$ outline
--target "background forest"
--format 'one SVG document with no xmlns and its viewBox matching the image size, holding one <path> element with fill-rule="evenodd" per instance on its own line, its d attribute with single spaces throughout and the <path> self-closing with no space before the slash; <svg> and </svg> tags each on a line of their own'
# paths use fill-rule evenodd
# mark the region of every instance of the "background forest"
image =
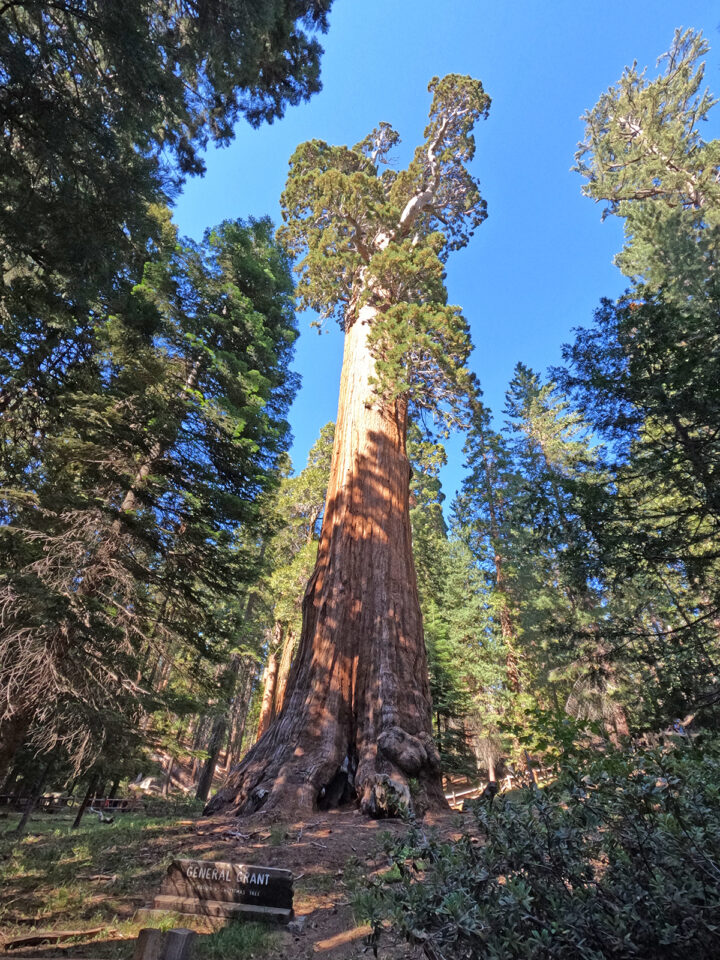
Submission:
<svg viewBox="0 0 720 960">
<path fill-rule="evenodd" d="M 291 405 L 299 387 L 293 355 L 298 332 L 291 244 L 267 216 L 245 216 L 207 227 L 200 241 L 182 236 L 172 214 L 187 181 L 203 174 L 207 146 L 232 140 L 236 123 L 252 127 L 278 118 L 320 89 L 318 34 L 327 29 L 330 1 L 198 4 L 6 4 L 0 38 L 0 794 L 36 797 L 51 790 L 110 797 L 142 782 L 154 792 L 204 800 L 280 712 L 300 631 L 304 591 L 316 561 L 335 427 L 330 421 L 317 430 L 305 464 L 292 463 Z M 614 260 L 624 292 L 599 298 L 593 315 L 578 314 L 560 358 L 549 370 L 518 361 L 501 401 L 485 402 L 481 363 L 467 371 L 461 355 L 462 412 L 453 411 L 455 433 L 419 411 L 410 428 L 411 535 L 429 662 L 434 732 L 448 783 L 506 781 L 531 786 L 527 808 L 478 811 L 496 877 L 518 862 L 544 862 L 541 850 L 559 837 L 561 868 L 523 879 L 508 894 L 504 923 L 516 911 L 525 952 L 510 955 L 488 932 L 502 925 L 498 888 L 478 906 L 476 854 L 415 837 L 394 851 L 401 872 L 408 859 L 431 864 L 421 899 L 411 876 L 392 893 L 360 893 L 360 908 L 378 931 L 391 914 L 410 941 L 427 939 L 429 956 L 678 956 L 689 943 L 710 955 L 719 878 L 716 737 L 720 699 L 720 141 L 706 135 L 716 122 L 716 75 L 705 75 L 710 43 L 698 29 L 676 30 L 665 54 L 647 70 L 630 64 L 586 107 L 573 168 L 577 190 L 618 219 L 623 243 Z M 566 823 L 534 785 L 551 780 L 575 797 L 596 790 L 598 821 L 617 829 L 617 849 L 589 849 L 587 821 Z M 650 893 L 658 918 L 633 931 L 638 953 L 606 953 L 634 922 L 606 904 L 637 901 L 688 857 L 688 888 Z M 606 856 L 612 878 L 582 914 L 562 898 L 586 881 L 587 864 Z M 632 823 L 653 821 L 637 848 L 650 876 L 642 894 L 627 893 L 643 869 L 633 860 Z M 538 930 L 567 910 L 553 946 Z M 460 892 L 438 915 L 449 877 Z M 478 138 L 491 139 L 493 109 Z M 617 849 L 631 858 L 614 874 Z M 330 379 L 318 356 L 315 379 Z M 695 805 L 680 816 L 678 796 Z M 470 322 L 480 354 L 482 330 Z"/>
</svg>

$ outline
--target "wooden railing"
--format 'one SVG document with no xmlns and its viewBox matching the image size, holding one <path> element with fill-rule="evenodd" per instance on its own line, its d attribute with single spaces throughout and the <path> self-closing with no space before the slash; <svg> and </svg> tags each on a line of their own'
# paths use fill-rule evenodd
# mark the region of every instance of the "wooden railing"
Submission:
<svg viewBox="0 0 720 960">
<path fill-rule="evenodd" d="M 143 809 L 143 803 L 140 798 L 132 796 L 121 798 L 92 798 L 91 805 L 96 809 L 105 812 L 121 813 L 134 812 Z M 72 796 L 43 796 L 38 799 L 35 809 L 40 811 L 53 812 L 74 807 L 80 802 Z M 0 795 L 0 807 L 8 807 L 20 811 L 25 810 L 30 802 L 30 797 L 7 794 Z"/>
</svg>

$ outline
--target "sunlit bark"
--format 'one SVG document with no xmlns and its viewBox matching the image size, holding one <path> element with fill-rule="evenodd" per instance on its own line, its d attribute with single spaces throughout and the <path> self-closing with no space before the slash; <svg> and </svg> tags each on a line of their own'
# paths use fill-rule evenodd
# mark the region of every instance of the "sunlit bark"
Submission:
<svg viewBox="0 0 720 960">
<path fill-rule="evenodd" d="M 317 563 L 303 600 L 303 629 L 282 712 L 208 805 L 208 813 L 231 807 L 241 813 L 261 807 L 284 812 L 312 810 L 328 790 L 337 796 L 356 792 L 363 810 L 373 815 L 393 814 L 404 805 L 444 806 L 440 775 L 440 758 L 431 738 L 430 701 L 426 658 L 411 546 L 409 516 L 409 463 L 406 452 L 407 407 L 401 398 L 387 405 L 376 398 L 370 380 L 375 369 L 367 338 L 376 310 L 366 305 L 346 332 L 335 444 Z M 417 785 L 414 798 L 410 793 L 410 779 Z"/>
</svg>

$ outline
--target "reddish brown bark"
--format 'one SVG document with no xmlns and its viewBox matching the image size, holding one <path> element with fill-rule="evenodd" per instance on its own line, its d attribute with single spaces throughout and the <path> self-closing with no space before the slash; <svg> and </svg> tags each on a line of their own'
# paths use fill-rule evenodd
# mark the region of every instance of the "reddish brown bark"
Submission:
<svg viewBox="0 0 720 960">
<path fill-rule="evenodd" d="M 508 601 L 505 595 L 505 583 L 502 556 L 495 554 L 496 582 L 497 591 L 502 596 L 502 604 L 500 610 L 500 617 L 501 633 L 506 651 L 506 674 L 509 688 L 515 693 L 521 693 L 520 669 L 516 652 L 516 634 L 515 627 Z"/>
<path fill-rule="evenodd" d="M 291 627 L 287 629 L 286 633 L 279 665 L 275 689 L 274 708 L 274 715 L 280 714 L 283 706 L 292 662 L 295 644 L 295 634 Z"/>
<path fill-rule="evenodd" d="M 407 407 L 402 398 L 387 404 L 376 398 L 369 380 L 375 371 L 367 340 L 374 311 L 367 305 L 347 330 L 333 458 L 317 562 L 303 601 L 303 626 L 282 712 L 206 807 L 207 814 L 229 809 L 248 813 L 261 807 L 281 810 L 284 816 L 313 809 L 324 797 L 353 791 L 366 813 L 380 817 L 417 804 L 436 808 L 446 806 L 441 784 L 439 755 L 431 736 L 429 681 L 412 552 L 408 506 L 410 469 L 406 451 Z M 416 794 L 411 798 L 409 783 L 415 780 Z"/>
<path fill-rule="evenodd" d="M 269 653 L 264 675 L 264 684 L 263 695 L 258 724 L 257 737 L 258 741 L 269 727 L 274 717 L 275 690 L 278 671 L 278 665 L 277 648 L 275 648 Z"/>
<path fill-rule="evenodd" d="M 246 663 L 244 668 L 245 672 L 244 678 L 238 685 L 238 690 L 233 705 L 233 728 L 229 743 L 225 767 L 230 772 L 241 753 L 245 732 L 246 722 L 256 674 L 256 667 L 254 663 Z"/>
</svg>

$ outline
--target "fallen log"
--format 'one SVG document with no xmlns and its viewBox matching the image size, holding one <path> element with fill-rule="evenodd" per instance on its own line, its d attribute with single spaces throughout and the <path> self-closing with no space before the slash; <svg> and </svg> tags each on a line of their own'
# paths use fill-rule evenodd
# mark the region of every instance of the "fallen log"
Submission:
<svg viewBox="0 0 720 960">
<path fill-rule="evenodd" d="M 34 931 L 24 936 L 7 939 L 3 943 L 4 950 L 9 951 L 18 947 L 35 945 L 48 942 L 57 942 L 78 937 L 88 937 L 107 931 L 107 926 L 103 926 L 84 930 L 56 930 Z"/>
</svg>

